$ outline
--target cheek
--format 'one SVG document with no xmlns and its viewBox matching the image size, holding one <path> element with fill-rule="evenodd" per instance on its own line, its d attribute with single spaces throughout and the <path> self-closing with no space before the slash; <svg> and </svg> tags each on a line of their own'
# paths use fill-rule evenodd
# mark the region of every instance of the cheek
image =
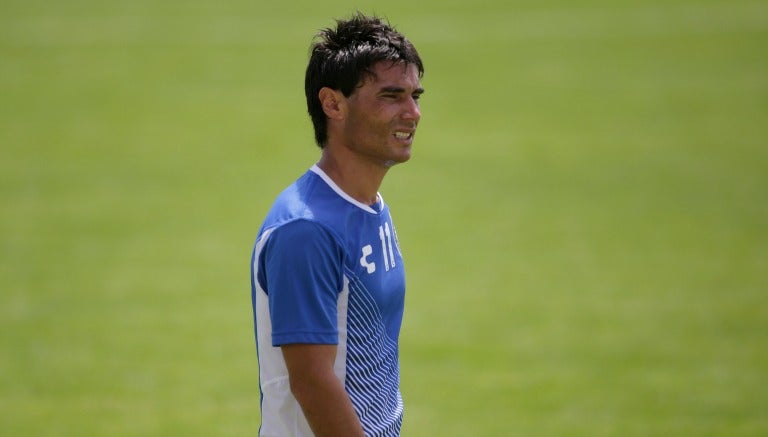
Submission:
<svg viewBox="0 0 768 437">
<path fill-rule="evenodd" d="M 355 124 L 360 132 L 361 135 L 379 135 L 385 132 L 390 132 L 391 118 L 388 118 L 379 112 L 375 112 L 366 117 L 361 117 L 356 120 Z"/>
</svg>

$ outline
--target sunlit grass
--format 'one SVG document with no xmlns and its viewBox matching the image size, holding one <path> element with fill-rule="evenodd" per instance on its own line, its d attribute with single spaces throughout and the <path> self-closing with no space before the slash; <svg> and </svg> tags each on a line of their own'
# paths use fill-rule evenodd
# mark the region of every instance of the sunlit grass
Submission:
<svg viewBox="0 0 768 437">
<path fill-rule="evenodd" d="M 411 162 L 391 170 L 381 192 L 392 208 L 408 268 L 407 306 L 401 340 L 402 387 L 406 405 L 404 435 L 466 436 L 553 435 L 762 435 L 768 433 L 767 252 L 768 116 L 768 8 L 760 2 L 510 2 L 364 3 L 358 8 L 386 15 L 416 43 L 425 61 L 423 118 Z M 248 264 L 252 241 L 274 196 L 318 157 L 303 104 L 303 68 L 312 33 L 353 9 L 343 4 L 92 2 L 6 2 L 0 21 L 0 200 L 0 432 L 5 435 L 256 435 L 259 421 L 259 392 L 249 293 Z"/>
</svg>

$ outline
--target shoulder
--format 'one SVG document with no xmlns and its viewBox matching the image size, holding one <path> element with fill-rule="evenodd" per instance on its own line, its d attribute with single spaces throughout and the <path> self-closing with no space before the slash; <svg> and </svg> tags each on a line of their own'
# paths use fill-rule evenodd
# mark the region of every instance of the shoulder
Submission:
<svg viewBox="0 0 768 437">
<path fill-rule="evenodd" d="M 268 218 L 273 216 L 287 220 L 298 218 L 312 217 L 310 211 L 312 207 L 313 191 L 317 188 L 317 183 L 314 179 L 311 174 L 307 173 L 283 190 L 276 198 L 268 215 Z"/>
<path fill-rule="evenodd" d="M 328 263 L 342 263 L 345 257 L 345 246 L 344 241 L 334 230 L 323 224 L 309 219 L 296 219 L 264 231 L 257 244 L 256 250 L 258 259 L 262 262 L 273 262 L 294 268 L 298 265 L 314 265 Z"/>
<path fill-rule="evenodd" d="M 314 221 L 303 219 L 298 219 L 267 230 L 256 249 L 259 269 L 259 280 L 265 290 L 269 290 L 275 283 L 284 285 L 299 283 L 306 289 L 305 281 L 312 283 L 329 283 L 333 285 L 332 289 L 336 289 L 341 280 L 340 276 L 345 257 L 343 246 L 338 238 L 325 226 Z"/>
<path fill-rule="evenodd" d="M 280 193 L 273 204 L 265 220 L 264 227 L 268 228 L 278 226 L 293 221 L 302 219 L 322 223 L 330 227 L 340 220 L 347 210 L 334 193 L 318 175 L 311 171 L 307 171 L 304 175 Z"/>
<path fill-rule="evenodd" d="M 277 242 L 281 245 L 296 247 L 306 250 L 321 245 L 334 245 L 338 244 L 337 238 L 331 230 L 326 226 L 316 221 L 304 218 L 298 218 L 279 225 L 269 230 L 271 243 Z"/>
</svg>

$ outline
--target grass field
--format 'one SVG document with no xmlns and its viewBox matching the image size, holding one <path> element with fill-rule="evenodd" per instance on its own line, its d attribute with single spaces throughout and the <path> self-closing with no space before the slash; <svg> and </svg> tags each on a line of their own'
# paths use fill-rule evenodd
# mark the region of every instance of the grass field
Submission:
<svg viewBox="0 0 768 437">
<path fill-rule="evenodd" d="M 423 117 L 412 161 L 391 171 L 381 191 L 394 212 L 408 270 L 409 288 L 401 344 L 402 386 L 407 409 L 403 436 L 768 436 L 768 4 L 760 1 L 565 1 L 281 2 L 266 6 L 254 1 L 75 1 L 3 0 L 0 6 L 0 434 L 6 436 L 223 436 L 256 435 L 259 422 L 258 374 L 252 330 L 248 268 L 252 240 L 274 196 L 318 158 L 303 100 L 303 73 L 311 34 L 357 8 L 387 16 L 417 45 L 425 62 Z"/>
</svg>

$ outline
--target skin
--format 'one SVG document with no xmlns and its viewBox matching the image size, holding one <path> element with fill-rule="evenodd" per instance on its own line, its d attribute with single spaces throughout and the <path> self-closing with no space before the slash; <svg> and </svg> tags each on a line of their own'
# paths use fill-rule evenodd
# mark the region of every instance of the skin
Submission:
<svg viewBox="0 0 768 437">
<path fill-rule="evenodd" d="M 342 190 L 355 199 L 369 205 L 376 202 L 379 187 L 389 168 L 410 158 L 414 135 L 421 116 L 418 100 L 423 91 L 416 66 L 403 63 L 379 62 L 371 68 L 372 74 L 347 98 L 338 90 L 323 87 L 318 94 L 328 121 L 328 138 L 318 165 Z M 326 436 L 340 437 L 353 436 L 364 436 L 363 428 L 342 383 L 336 376 L 333 370 L 337 349 L 337 345 L 292 344 L 281 347 L 288 371 L 291 391 L 299 403 L 314 434 L 319 437 Z"/>
<path fill-rule="evenodd" d="M 337 345 L 298 344 L 290 344 L 281 347 L 289 375 L 289 380 L 291 391 L 301 407 L 305 417 L 316 437 L 364 437 L 363 428 L 342 383 L 333 372 L 333 366 L 336 355 Z"/>
<path fill-rule="evenodd" d="M 407 161 L 410 157 L 413 140 L 421 115 L 418 98 L 423 93 L 416 66 L 403 63 L 379 62 L 371 68 L 372 74 L 347 98 L 340 91 L 327 88 L 320 89 L 319 97 L 328 120 L 328 139 L 318 165 L 345 192 L 362 203 L 371 204 L 376 203 L 378 190 L 386 173 L 393 165 Z M 398 133 L 407 136 L 403 138 L 396 137 Z"/>
</svg>

